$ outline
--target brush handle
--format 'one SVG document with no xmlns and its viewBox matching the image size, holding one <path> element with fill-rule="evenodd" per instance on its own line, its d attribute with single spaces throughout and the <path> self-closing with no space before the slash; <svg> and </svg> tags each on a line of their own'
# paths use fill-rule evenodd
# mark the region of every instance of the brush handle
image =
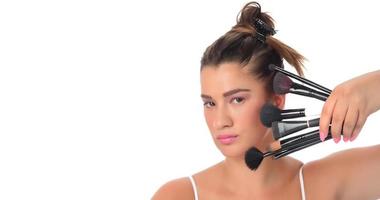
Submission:
<svg viewBox="0 0 380 200">
<path fill-rule="evenodd" d="M 282 151 L 279 153 L 274 154 L 274 158 L 277 159 L 278 159 L 285 156 L 298 151 L 303 149 L 314 145 L 322 142 L 319 137 L 316 137 L 308 141 L 301 145 L 295 147 L 286 151 Z M 330 139 L 332 138 L 331 134 L 330 134 L 326 137 L 325 141 Z"/>
<path fill-rule="evenodd" d="M 292 113 L 296 112 L 297 113 L 301 112 L 305 112 L 305 108 L 299 108 L 295 109 L 286 109 L 279 111 L 282 113 Z"/>
<path fill-rule="evenodd" d="M 304 136 L 302 136 L 298 138 L 297 139 L 287 143 L 281 146 L 281 149 L 283 149 L 283 152 L 305 145 L 315 140 L 320 140 L 319 135 L 318 133 L 314 133 Z"/>
<path fill-rule="evenodd" d="M 282 120 L 287 119 L 291 119 L 303 117 L 306 117 L 305 112 L 296 112 L 294 113 L 286 113 L 281 115 L 282 117 L 281 121 Z"/>
<path fill-rule="evenodd" d="M 308 87 L 308 85 L 301 84 L 294 82 L 292 84 L 292 88 L 297 89 L 309 91 L 310 93 L 314 93 L 322 96 L 328 97 L 330 94 L 323 91 L 317 90 L 310 87 Z"/>
<path fill-rule="evenodd" d="M 316 90 L 310 87 L 294 82 L 293 81 L 292 87 L 290 89 L 294 88 L 296 90 L 300 91 L 304 91 L 308 93 L 314 97 L 321 100 L 328 98 L 331 95 L 328 93 L 326 93 L 322 91 Z"/>
<path fill-rule="evenodd" d="M 289 147 L 297 145 L 299 142 L 300 141 L 308 140 L 314 136 L 314 135 L 318 134 L 318 130 L 316 130 L 303 134 L 293 137 L 285 139 L 280 141 L 280 144 L 281 148 L 273 151 L 270 151 L 264 154 L 264 157 L 269 156 L 275 155 L 276 154 L 280 154 L 280 153 L 285 151 L 285 150 L 289 149 Z"/>
<path fill-rule="evenodd" d="M 316 119 L 309 120 L 308 123 L 309 127 L 314 127 L 319 126 L 320 118 L 316 118 Z"/>
<path fill-rule="evenodd" d="M 319 130 L 316 130 L 306 133 L 291 137 L 281 140 L 280 141 L 281 146 L 288 144 L 301 139 L 302 138 L 309 137 L 315 134 L 319 134 Z"/>
<path fill-rule="evenodd" d="M 314 90 L 310 92 L 312 96 L 313 94 L 314 98 L 316 98 L 323 101 L 324 101 L 328 100 L 326 99 L 331 95 L 329 94 L 324 93 L 317 91 Z"/>
<path fill-rule="evenodd" d="M 316 88 L 329 94 L 331 94 L 332 91 L 329 89 L 320 85 L 309 80 L 292 73 L 285 70 L 275 65 L 271 64 L 270 63 L 269 68 L 282 73 L 286 75 L 296 79 L 308 85 Z"/>
<path fill-rule="evenodd" d="M 283 151 L 279 153 L 274 155 L 274 158 L 277 159 L 278 159 L 285 156 L 303 149 L 316 144 L 320 143 L 321 142 L 316 140 L 314 141 L 313 141 L 304 145 L 298 146 L 292 149 Z"/>
<path fill-rule="evenodd" d="M 293 90 L 289 90 L 289 93 L 291 93 L 304 96 L 315 98 L 322 101 L 326 101 L 327 97 L 323 95 L 321 95 L 307 91 L 301 91 Z"/>
</svg>

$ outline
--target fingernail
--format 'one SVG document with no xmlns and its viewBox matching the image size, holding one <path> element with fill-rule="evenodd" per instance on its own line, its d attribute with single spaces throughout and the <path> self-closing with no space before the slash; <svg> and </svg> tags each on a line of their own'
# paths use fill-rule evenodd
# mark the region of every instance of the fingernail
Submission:
<svg viewBox="0 0 380 200">
<path fill-rule="evenodd" d="M 349 139 L 346 137 L 344 137 L 343 140 L 345 142 L 347 142 Z"/>
<path fill-rule="evenodd" d="M 354 141 L 356 138 L 356 136 L 354 136 L 350 138 L 350 142 Z"/>
<path fill-rule="evenodd" d="M 341 138 L 339 137 L 335 137 L 334 140 L 335 143 L 339 143 L 339 142 Z"/>
<path fill-rule="evenodd" d="M 325 134 L 322 132 L 320 132 L 320 140 L 323 141 L 324 141 L 325 137 Z"/>
</svg>

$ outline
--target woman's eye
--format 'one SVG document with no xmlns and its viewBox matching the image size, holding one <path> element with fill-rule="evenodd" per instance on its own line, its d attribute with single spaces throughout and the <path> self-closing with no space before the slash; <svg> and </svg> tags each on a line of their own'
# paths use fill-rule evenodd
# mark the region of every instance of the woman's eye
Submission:
<svg viewBox="0 0 380 200">
<path fill-rule="evenodd" d="M 213 106 L 215 106 L 215 104 L 213 102 L 209 101 L 208 102 L 204 102 L 203 106 L 204 104 L 204 108 L 205 107 L 209 108 Z"/>
<path fill-rule="evenodd" d="M 240 104 L 241 103 L 244 101 L 244 98 L 240 97 L 236 97 L 232 99 L 232 103 Z"/>
</svg>

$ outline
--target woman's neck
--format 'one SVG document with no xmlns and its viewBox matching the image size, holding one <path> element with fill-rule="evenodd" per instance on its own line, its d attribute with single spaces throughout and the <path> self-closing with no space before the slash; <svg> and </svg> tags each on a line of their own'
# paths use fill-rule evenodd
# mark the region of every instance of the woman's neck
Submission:
<svg viewBox="0 0 380 200">
<path fill-rule="evenodd" d="M 291 159 L 283 158 L 275 160 L 271 157 L 267 157 L 263 159 L 259 167 L 254 171 L 249 169 L 245 162 L 244 156 L 239 157 L 227 157 L 221 164 L 222 175 L 224 180 L 227 187 L 232 189 L 239 193 L 245 193 L 253 191 L 253 189 L 256 191 L 268 191 L 268 189 L 272 191 L 276 188 L 282 187 L 284 182 L 288 178 L 286 172 L 288 172 L 290 167 Z M 272 134 L 267 134 L 259 144 L 268 144 L 273 141 Z M 261 150 L 265 150 L 264 146 L 256 146 Z M 241 191 L 236 191 L 236 187 L 237 188 Z"/>
<path fill-rule="evenodd" d="M 245 163 L 244 158 L 226 158 L 222 165 L 222 170 L 226 180 L 232 185 L 233 185 L 235 189 L 237 185 L 241 185 L 242 188 L 246 187 L 253 188 L 269 188 L 276 185 L 281 181 L 277 181 L 282 177 L 283 168 L 285 167 L 285 159 L 275 160 L 271 158 L 265 158 L 260 165 L 257 170 L 253 171 L 248 168 Z"/>
<path fill-rule="evenodd" d="M 289 170 L 287 169 L 289 161 L 287 158 L 282 158 L 278 160 L 275 160 L 270 157 L 264 158 L 259 167 L 254 171 L 250 170 L 245 163 L 244 157 L 240 158 L 233 158 L 227 157 L 221 164 L 222 174 L 225 186 L 228 190 L 237 194 L 245 194 L 256 195 L 265 194 L 269 193 L 273 191 L 280 190 L 283 186 L 284 181 L 288 181 L 286 173 L 289 173 Z"/>
</svg>

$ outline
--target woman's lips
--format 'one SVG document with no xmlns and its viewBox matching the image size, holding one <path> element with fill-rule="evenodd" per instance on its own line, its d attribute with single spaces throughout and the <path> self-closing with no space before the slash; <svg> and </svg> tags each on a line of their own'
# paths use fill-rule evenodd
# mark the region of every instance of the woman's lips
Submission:
<svg viewBox="0 0 380 200">
<path fill-rule="evenodd" d="M 221 141 L 219 142 L 226 145 L 231 144 L 237 139 L 238 135 L 230 134 L 221 134 L 223 135 L 218 135 L 217 138 L 218 141 Z"/>
</svg>

